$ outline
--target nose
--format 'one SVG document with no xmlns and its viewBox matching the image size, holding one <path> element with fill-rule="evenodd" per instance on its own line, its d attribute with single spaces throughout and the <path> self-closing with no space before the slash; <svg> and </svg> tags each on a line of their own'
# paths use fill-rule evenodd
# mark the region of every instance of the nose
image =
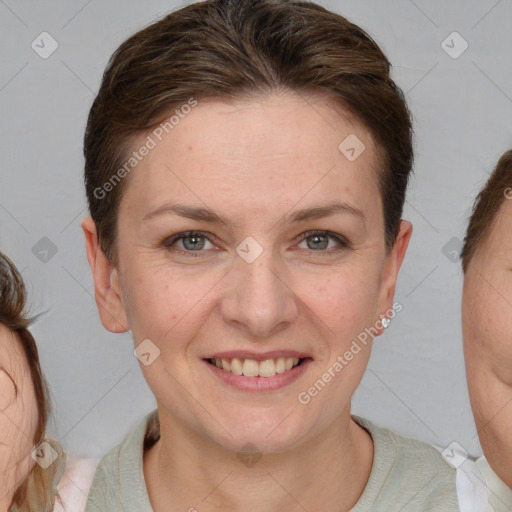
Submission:
<svg viewBox="0 0 512 512">
<path fill-rule="evenodd" d="M 224 321 L 234 327 L 245 330 L 245 335 L 248 339 L 261 338 L 269 338 L 293 323 L 299 314 L 298 300 L 293 291 L 288 274 L 282 265 L 279 265 L 270 249 L 266 249 L 250 264 L 241 257 L 237 257 L 234 267 L 228 276 L 229 282 L 224 296 L 221 302 L 221 313 Z"/>
</svg>

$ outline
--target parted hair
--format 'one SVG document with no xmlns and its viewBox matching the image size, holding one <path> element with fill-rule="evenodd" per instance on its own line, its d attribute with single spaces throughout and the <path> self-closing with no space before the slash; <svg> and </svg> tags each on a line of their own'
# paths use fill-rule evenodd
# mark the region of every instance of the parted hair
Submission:
<svg viewBox="0 0 512 512">
<path fill-rule="evenodd" d="M 48 388 L 41 369 L 37 347 L 34 339 L 28 328 L 34 319 L 27 315 L 26 290 L 24 282 L 21 275 L 14 264 L 7 256 L 0 252 L 0 322 L 15 334 L 21 345 L 29 370 L 36 398 L 38 417 L 35 432 L 32 441 L 35 447 L 45 439 L 46 427 L 50 412 L 50 406 Z M 57 473 L 63 466 L 56 461 L 46 469 L 35 463 L 29 474 L 24 477 L 14 494 L 9 511 L 24 512 L 51 512 L 56 498 L 55 482 Z M 49 440 L 61 459 L 64 455 L 59 444 Z"/>
<path fill-rule="evenodd" d="M 501 156 L 486 183 L 475 199 L 469 221 L 461 253 L 461 259 L 463 271 L 465 273 L 475 252 L 485 241 L 490 231 L 490 229 L 501 207 L 505 200 L 512 200 L 512 150 L 508 150 Z"/>
<path fill-rule="evenodd" d="M 118 259 L 116 244 L 118 208 L 131 174 L 127 174 L 126 165 L 136 138 L 148 133 L 176 108 L 187 104 L 192 97 L 197 101 L 212 99 L 228 102 L 259 97 L 274 92 L 323 93 L 343 112 L 353 116 L 368 129 L 378 149 L 378 183 L 383 205 L 386 248 L 391 248 L 398 233 L 408 181 L 413 166 L 413 132 L 411 115 L 402 92 L 392 79 L 390 63 L 375 41 L 361 28 L 340 15 L 312 2 L 289 0 L 208 0 L 191 4 L 174 11 L 131 36 L 113 53 L 104 72 L 100 87 L 89 113 L 84 140 L 85 169 L 84 178 L 89 210 L 97 228 L 99 244 L 108 259 L 116 265 Z"/>
</svg>

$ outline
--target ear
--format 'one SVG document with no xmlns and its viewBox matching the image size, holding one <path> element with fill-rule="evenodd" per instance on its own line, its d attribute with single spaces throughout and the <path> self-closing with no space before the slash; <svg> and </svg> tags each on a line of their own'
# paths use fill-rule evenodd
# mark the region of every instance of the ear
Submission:
<svg viewBox="0 0 512 512">
<path fill-rule="evenodd" d="M 406 252 L 413 230 L 411 222 L 402 220 L 400 224 L 400 228 L 390 253 L 386 256 L 381 278 L 381 286 L 379 302 L 379 310 L 381 319 L 386 312 L 392 308 L 398 274 Z M 384 330 L 383 328 L 379 330 L 379 336 Z"/>
<path fill-rule="evenodd" d="M 88 261 L 93 275 L 95 291 L 95 297 L 101 321 L 104 327 L 111 332 L 116 333 L 122 333 L 130 330 L 121 296 L 120 289 L 118 271 L 112 263 L 107 258 L 99 245 L 96 226 L 95 223 L 91 217 L 87 217 L 82 222 L 81 226 L 85 236 Z"/>
</svg>

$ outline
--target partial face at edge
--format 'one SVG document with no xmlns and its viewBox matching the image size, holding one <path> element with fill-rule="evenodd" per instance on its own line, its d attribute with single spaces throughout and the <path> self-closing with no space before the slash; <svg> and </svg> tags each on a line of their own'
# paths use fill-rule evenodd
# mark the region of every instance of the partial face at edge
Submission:
<svg viewBox="0 0 512 512">
<path fill-rule="evenodd" d="M 230 105 L 218 102 L 199 103 L 143 160 L 131 176 L 120 206 L 118 222 L 119 269 L 112 272 L 112 282 L 119 290 L 120 301 L 136 345 L 149 338 L 161 353 L 149 366 L 140 365 L 162 411 L 199 434 L 237 451 L 245 442 L 254 442 L 263 452 L 289 448 L 324 431 L 338 416 L 349 413 L 350 399 L 366 368 L 371 339 L 306 406 L 297 400 L 300 393 L 308 390 L 350 347 L 364 329 L 372 327 L 392 305 L 396 277 L 411 231 L 406 225 L 400 236 L 402 243 L 386 256 L 382 204 L 377 182 L 377 151 L 367 131 L 336 114 L 331 106 L 292 95 Z M 226 382 L 206 359 L 214 354 L 283 353 L 292 351 L 305 355 L 310 360 L 299 376 L 277 390 L 263 392 L 240 390 Z M 212 209 L 227 220 L 227 224 L 187 219 L 162 209 L 173 203 Z M 296 211 L 335 202 L 345 204 L 336 215 L 299 222 L 288 222 Z M 348 135 L 357 136 L 367 148 L 352 162 L 337 147 Z M 194 230 L 200 237 L 172 241 L 172 235 Z M 263 251 L 250 263 L 237 249 Z M 311 229 L 331 232 L 318 235 L 305 235 Z M 251 236 L 250 249 L 240 243 Z"/>
<path fill-rule="evenodd" d="M 0 368 L 0 397 L 0 504 L 6 499 L 9 504 L 15 490 L 30 470 L 34 464 L 31 454 L 38 417 L 38 412 L 36 399 L 29 368 L 20 342 L 12 331 L 0 323 Z"/>
<path fill-rule="evenodd" d="M 465 275 L 462 305 L 462 316 L 466 370 L 472 407 L 481 444 L 485 455 L 491 465 L 503 481 L 512 488 L 512 285 L 512 201 L 505 200 L 491 228 L 488 238 L 479 246 L 469 264 Z"/>
</svg>

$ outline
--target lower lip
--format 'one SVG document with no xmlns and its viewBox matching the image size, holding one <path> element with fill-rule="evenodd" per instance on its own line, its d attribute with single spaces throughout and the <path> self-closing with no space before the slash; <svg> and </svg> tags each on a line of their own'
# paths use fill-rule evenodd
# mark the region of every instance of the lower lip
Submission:
<svg viewBox="0 0 512 512">
<path fill-rule="evenodd" d="M 239 390 L 246 391 L 257 391 L 261 392 L 278 390 L 290 384 L 296 380 L 306 371 L 307 367 L 313 360 L 309 358 L 305 358 L 298 366 L 279 374 L 277 374 L 272 377 L 248 377 L 223 370 L 203 359 L 203 361 L 215 375 L 229 385 Z"/>
</svg>

